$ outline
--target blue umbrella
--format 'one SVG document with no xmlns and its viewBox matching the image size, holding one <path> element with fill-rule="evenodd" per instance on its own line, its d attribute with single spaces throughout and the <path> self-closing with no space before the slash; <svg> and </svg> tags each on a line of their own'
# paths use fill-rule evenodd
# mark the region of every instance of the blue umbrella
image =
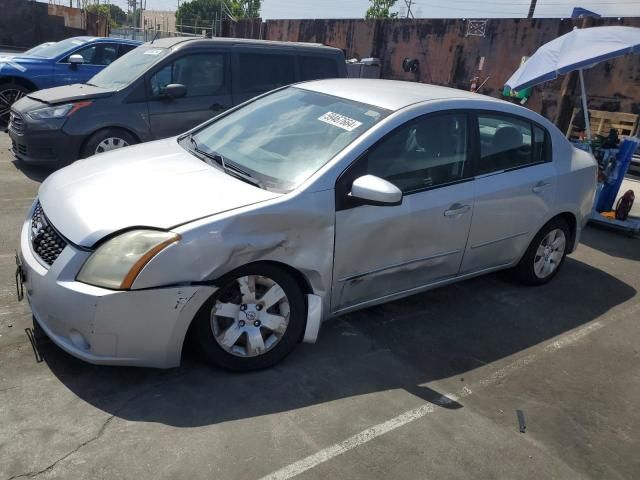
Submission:
<svg viewBox="0 0 640 480">
<path fill-rule="evenodd" d="M 583 69 L 588 68 L 602 61 L 628 54 L 640 53 L 640 28 L 616 26 L 576 29 L 542 46 L 506 81 L 504 85 L 515 91 L 534 86 L 555 79 L 560 75 L 579 70 L 582 95 L 582 102 L 588 138 L 592 139 L 590 129 L 584 84 Z"/>
</svg>

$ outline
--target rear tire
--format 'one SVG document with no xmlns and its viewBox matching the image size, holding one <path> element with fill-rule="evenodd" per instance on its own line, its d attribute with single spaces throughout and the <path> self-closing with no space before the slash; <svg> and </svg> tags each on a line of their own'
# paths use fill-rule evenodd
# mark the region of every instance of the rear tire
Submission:
<svg viewBox="0 0 640 480">
<path fill-rule="evenodd" d="M 136 137 L 126 130 L 118 128 L 107 128 L 96 132 L 89 137 L 81 151 L 81 158 L 85 158 L 108 151 L 139 143 Z"/>
<path fill-rule="evenodd" d="M 28 94 L 32 91 L 23 86 L 13 82 L 0 84 L 0 124 L 3 126 L 7 126 L 9 122 L 9 117 L 11 105 L 16 101 Z"/>
<path fill-rule="evenodd" d="M 192 339 L 202 359 L 208 363 L 232 371 L 250 371 L 269 367 L 279 362 L 290 353 L 302 337 L 306 322 L 306 307 L 303 292 L 293 277 L 275 265 L 258 263 L 241 268 L 224 277 L 219 283 L 220 288 L 203 306 L 195 317 L 191 330 Z"/>
<path fill-rule="evenodd" d="M 526 285 L 542 285 L 550 282 L 560 269 L 565 259 L 571 237 L 567 222 L 557 217 L 548 222 L 533 239 L 525 254 L 513 271 L 516 279 Z"/>
</svg>

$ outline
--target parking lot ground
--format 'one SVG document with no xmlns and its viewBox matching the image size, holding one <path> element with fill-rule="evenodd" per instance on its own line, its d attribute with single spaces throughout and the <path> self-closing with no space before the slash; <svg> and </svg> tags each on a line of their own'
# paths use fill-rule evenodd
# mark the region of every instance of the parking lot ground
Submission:
<svg viewBox="0 0 640 480">
<path fill-rule="evenodd" d="M 207 479 L 326 479 L 587 478 L 640 479 L 640 295 L 640 239 L 598 228 L 587 228 L 581 244 L 552 284 L 531 289 L 514 284 L 506 274 L 489 275 L 335 319 L 323 326 L 317 345 L 301 345 L 280 366 L 250 374 L 231 374 L 203 365 L 187 351 L 182 367 L 169 370 L 92 366 L 69 356 L 49 342 L 39 342 L 34 349 L 27 336 L 32 321 L 27 305 L 14 300 L 14 256 L 21 224 L 44 172 L 20 169 L 12 160 L 6 134 L 0 134 L 0 479 L 30 478 L 153 479 L 164 478 Z M 525 413 L 526 433 L 519 432 L 516 409 Z"/>
</svg>

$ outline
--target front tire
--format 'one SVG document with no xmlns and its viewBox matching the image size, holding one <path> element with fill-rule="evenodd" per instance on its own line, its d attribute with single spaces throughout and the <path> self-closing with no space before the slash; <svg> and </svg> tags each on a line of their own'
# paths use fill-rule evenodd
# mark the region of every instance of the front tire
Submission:
<svg viewBox="0 0 640 480">
<path fill-rule="evenodd" d="M 548 283 L 558 272 L 564 262 L 569 245 L 570 237 L 570 230 L 566 222 L 557 217 L 546 224 L 533 239 L 524 256 L 514 270 L 516 279 L 526 285 L 540 285 Z"/>
<path fill-rule="evenodd" d="M 89 137 L 81 151 L 81 158 L 86 158 L 98 154 L 139 143 L 136 137 L 126 130 L 118 128 L 107 128 L 96 132 Z"/>
<path fill-rule="evenodd" d="M 21 98 L 30 93 L 30 90 L 21 85 L 12 82 L 0 84 L 0 123 L 4 126 L 8 125 L 10 113 L 11 105 Z"/>
<path fill-rule="evenodd" d="M 248 371 L 266 368 L 276 364 L 291 352 L 302 336 L 306 323 L 306 307 L 302 290 L 292 276 L 279 267 L 268 264 L 254 264 L 237 270 L 220 281 L 220 288 L 203 306 L 194 319 L 192 338 L 201 356 L 207 363 L 233 371 Z"/>
</svg>

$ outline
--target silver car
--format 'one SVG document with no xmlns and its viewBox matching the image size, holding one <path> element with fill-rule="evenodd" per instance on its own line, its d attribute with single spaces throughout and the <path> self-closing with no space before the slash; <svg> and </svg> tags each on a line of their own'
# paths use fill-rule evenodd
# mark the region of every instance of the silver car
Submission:
<svg viewBox="0 0 640 480">
<path fill-rule="evenodd" d="M 546 283 L 558 273 L 566 254 L 574 250 L 593 204 L 597 165 L 590 154 L 574 149 L 550 121 L 520 106 L 463 91 L 415 83 L 344 79 L 309 82 L 276 90 L 241 105 L 179 137 L 138 145 L 76 162 L 46 179 L 22 229 L 20 259 L 25 290 L 37 323 L 56 344 L 71 354 L 95 364 L 177 367 L 186 338 L 190 336 L 206 361 L 234 371 L 263 368 L 278 362 L 300 342 L 316 342 L 322 320 L 495 270 L 511 268 L 518 279 L 531 286 Z"/>
</svg>

